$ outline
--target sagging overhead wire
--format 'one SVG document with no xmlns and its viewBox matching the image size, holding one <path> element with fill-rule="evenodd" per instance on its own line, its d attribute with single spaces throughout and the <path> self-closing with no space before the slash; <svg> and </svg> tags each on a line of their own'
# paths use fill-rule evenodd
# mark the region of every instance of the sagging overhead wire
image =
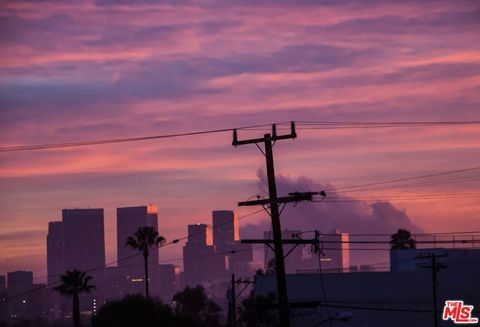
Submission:
<svg viewBox="0 0 480 327">
<path fill-rule="evenodd" d="M 380 185 L 396 183 L 404 182 L 413 180 L 424 179 L 441 176 L 454 174 L 468 172 L 478 170 L 480 170 L 480 165 L 471 167 L 434 173 L 427 174 L 414 176 L 410 177 L 390 179 L 385 180 L 376 182 L 360 184 L 344 186 L 342 187 L 327 189 L 326 190 L 328 194 L 337 193 L 363 188 Z"/>
<path fill-rule="evenodd" d="M 77 142 L 57 143 L 43 144 L 0 147 L 0 152 L 13 152 L 18 151 L 41 150 L 75 147 L 89 146 L 106 144 L 125 143 L 130 142 L 145 141 L 159 139 L 173 138 L 199 135 L 206 134 L 213 134 L 217 133 L 230 132 L 235 129 L 241 130 L 255 128 L 271 126 L 273 124 L 261 124 L 259 125 L 254 125 L 231 128 L 225 128 L 209 130 L 187 132 L 183 133 L 178 133 L 146 136 L 126 138 L 104 139 L 100 140 L 84 141 Z M 279 124 L 284 124 L 284 122 L 280 122 Z"/>
<path fill-rule="evenodd" d="M 45 144 L 10 146 L 0 147 L 0 152 L 11 152 L 55 149 L 62 148 L 77 147 L 132 142 L 181 137 L 228 132 L 235 130 L 249 129 L 254 130 L 264 127 L 269 127 L 273 125 L 283 126 L 292 122 L 279 122 L 277 123 L 263 124 L 226 128 L 179 133 L 145 136 L 126 138 L 120 138 L 73 142 L 65 142 Z M 480 121 L 436 121 L 432 122 L 424 121 L 417 121 L 410 122 L 406 121 L 388 122 L 383 121 L 375 122 L 329 121 L 295 121 L 299 129 L 333 129 L 356 128 L 380 128 L 403 127 L 428 127 L 443 126 L 466 125 L 475 125 L 480 124 Z"/>
</svg>

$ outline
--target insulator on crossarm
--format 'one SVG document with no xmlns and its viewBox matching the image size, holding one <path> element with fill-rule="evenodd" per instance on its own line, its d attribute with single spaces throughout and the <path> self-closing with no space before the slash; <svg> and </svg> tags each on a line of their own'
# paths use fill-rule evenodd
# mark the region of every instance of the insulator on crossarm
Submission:
<svg viewBox="0 0 480 327">
<path fill-rule="evenodd" d="M 233 129 L 233 138 L 232 145 L 236 147 L 238 143 L 238 141 L 237 130 L 235 129 Z"/>
<path fill-rule="evenodd" d="M 297 136 L 295 127 L 295 123 L 293 120 L 291 123 L 291 134 L 293 138 L 296 138 Z"/>
</svg>

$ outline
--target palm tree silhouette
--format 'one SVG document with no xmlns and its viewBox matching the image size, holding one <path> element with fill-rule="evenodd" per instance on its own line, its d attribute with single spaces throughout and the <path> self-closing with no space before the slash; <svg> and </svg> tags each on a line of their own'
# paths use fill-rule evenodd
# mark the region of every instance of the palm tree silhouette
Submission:
<svg viewBox="0 0 480 327">
<path fill-rule="evenodd" d="M 97 287 L 88 283 L 92 280 L 92 276 L 88 276 L 85 272 L 75 269 L 72 271 L 66 271 L 66 273 L 61 275 L 61 284 L 53 289 L 64 295 L 73 297 L 72 313 L 72 317 L 74 325 L 76 327 L 80 326 L 80 314 L 79 293 L 89 293 Z"/>
<path fill-rule="evenodd" d="M 163 236 L 159 236 L 158 232 L 152 227 L 148 226 L 139 227 L 137 231 L 131 236 L 127 238 L 126 242 L 126 246 L 129 246 L 141 252 L 142 252 L 144 258 L 145 284 L 145 293 L 147 297 L 149 296 L 148 267 L 148 263 L 149 249 L 160 244 L 160 245 L 165 243 L 165 239 Z"/>
</svg>

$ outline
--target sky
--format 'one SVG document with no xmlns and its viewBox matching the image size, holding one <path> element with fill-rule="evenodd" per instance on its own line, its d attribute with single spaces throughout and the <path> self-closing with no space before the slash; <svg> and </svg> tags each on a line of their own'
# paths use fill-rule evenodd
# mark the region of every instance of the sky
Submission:
<svg viewBox="0 0 480 327">
<path fill-rule="evenodd" d="M 240 1 L 90 1 L 74 2 L 0 1 L 0 147 L 86 141 L 177 133 L 287 122 L 355 122 L 480 121 L 480 5 L 478 1 Z M 264 158 L 255 146 L 231 147 L 231 132 L 137 142 L 35 151 L 0 152 L 0 274 L 19 269 L 32 270 L 39 279 L 46 274 L 46 238 L 48 222 L 61 219 L 61 208 L 105 208 L 107 262 L 116 260 L 115 208 L 151 204 L 159 206 L 159 232 L 169 240 L 186 235 L 188 223 L 210 222 L 212 209 L 233 209 L 243 216 L 258 208 L 238 208 L 237 203 L 258 194 L 265 195 Z M 340 190 L 345 187 L 480 166 L 480 125 L 443 125 L 394 128 L 361 128 L 325 129 L 298 123 L 298 139 L 278 142 L 275 146 L 275 161 L 280 193 L 323 189 Z M 327 201 L 288 207 L 281 219 L 283 225 L 327 231 L 336 228 L 352 233 L 365 231 L 389 233 L 403 227 L 420 232 L 480 231 L 479 169 L 374 188 L 358 188 L 326 198 L 350 201 Z M 262 213 L 240 220 L 243 235 L 261 234 L 268 225 L 267 215 Z M 162 248 L 160 261 L 180 257 L 182 243 Z M 270 131 L 270 126 L 239 131 L 240 139 L 260 137 Z M 279 125 L 279 132 L 288 132 L 288 125 Z"/>
</svg>

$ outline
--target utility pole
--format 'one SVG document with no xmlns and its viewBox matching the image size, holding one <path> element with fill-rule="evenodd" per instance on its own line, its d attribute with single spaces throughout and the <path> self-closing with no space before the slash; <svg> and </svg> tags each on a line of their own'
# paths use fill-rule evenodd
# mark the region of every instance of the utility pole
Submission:
<svg viewBox="0 0 480 327">
<path fill-rule="evenodd" d="M 434 323 L 434 327 L 438 327 L 438 315 L 437 292 L 436 288 L 437 280 L 437 275 L 440 270 L 447 268 L 447 266 L 441 263 L 437 263 L 437 258 L 444 257 L 448 256 L 445 254 L 441 254 L 443 255 L 431 253 L 425 256 L 421 255 L 416 257 L 415 259 L 424 259 L 428 258 L 431 259 L 431 265 L 425 265 L 420 267 L 423 268 L 430 269 L 432 273 L 432 287 L 433 307 Z"/>
<path fill-rule="evenodd" d="M 236 308 L 237 310 L 236 303 L 237 300 L 249 285 L 255 283 L 249 279 L 243 280 L 240 278 L 236 281 L 233 273 L 231 276 L 231 284 L 230 289 L 227 290 L 227 298 L 229 305 L 229 310 L 227 320 L 227 327 L 236 327 Z M 240 290 L 237 295 L 236 284 L 245 284 L 244 288 Z"/>
<path fill-rule="evenodd" d="M 233 139 L 232 146 L 251 144 L 255 144 L 262 152 L 265 156 L 268 182 L 269 195 L 269 199 L 264 199 L 237 203 L 240 206 L 248 206 L 257 205 L 268 206 L 271 218 L 274 246 L 276 270 L 277 288 L 279 303 L 279 313 L 280 323 L 282 327 L 289 327 L 290 321 L 288 302 L 286 278 L 282 242 L 279 205 L 281 203 L 296 202 L 304 200 L 312 200 L 312 193 L 293 193 L 288 197 L 278 198 L 277 193 L 274 168 L 273 151 L 273 145 L 277 140 L 293 139 L 297 136 L 294 122 L 291 122 L 291 130 L 290 134 L 282 135 L 277 135 L 275 125 L 272 126 L 272 134 L 264 134 L 263 138 L 244 140 L 239 141 L 237 135 L 237 131 L 233 130 Z M 264 151 L 259 147 L 259 143 L 264 143 Z"/>
</svg>

